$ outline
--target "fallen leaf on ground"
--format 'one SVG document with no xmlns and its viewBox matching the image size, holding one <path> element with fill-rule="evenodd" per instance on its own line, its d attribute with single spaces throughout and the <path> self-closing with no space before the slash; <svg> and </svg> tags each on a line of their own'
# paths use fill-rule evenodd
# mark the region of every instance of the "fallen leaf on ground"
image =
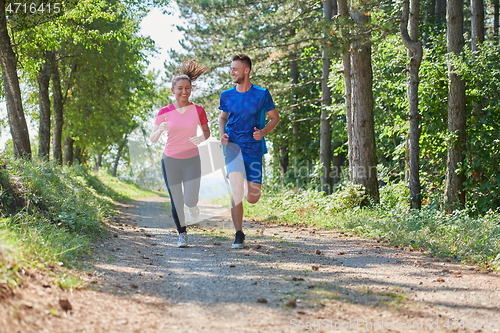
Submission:
<svg viewBox="0 0 500 333">
<path fill-rule="evenodd" d="M 72 306 L 70 302 L 66 299 L 61 299 L 60 298 L 59 303 L 63 310 L 67 311 L 72 310 Z"/>
</svg>

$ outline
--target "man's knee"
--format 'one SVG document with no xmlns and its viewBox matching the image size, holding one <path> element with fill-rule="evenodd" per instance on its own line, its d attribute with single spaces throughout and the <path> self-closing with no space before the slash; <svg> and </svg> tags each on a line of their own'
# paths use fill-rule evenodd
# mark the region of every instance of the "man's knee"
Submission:
<svg viewBox="0 0 500 333">
<path fill-rule="evenodd" d="M 260 198 L 261 194 L 261 184 L 258 183 L 248 182 L 247 202 L 251 204 L 254 204 L 258 202 Z"/>
<path fill-rule="evenodd" d="M 247 198 L 247 202 L 251 204 L 255 204 L 259 201 L 260 197 L 260 195 L 256 196 L 250 196 L 250 194 Z"/>
</svg>

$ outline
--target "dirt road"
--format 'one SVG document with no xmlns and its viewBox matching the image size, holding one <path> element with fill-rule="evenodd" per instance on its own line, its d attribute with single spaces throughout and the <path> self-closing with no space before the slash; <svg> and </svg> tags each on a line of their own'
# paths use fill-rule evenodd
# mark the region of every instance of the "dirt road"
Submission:
<svg viewBox="0 0 500 333">
<path fill-rule="evenodd" d="M 89 285 L 83 290 L 64 292 L 38 283 L 17 296 L 7 310 L 8 316 L 0 320 L 0 331 L 13 332 L 300 332 L 500 332 L 500 273 L 483 271 L 432 257 L 424 253 L 392 248 L 372 240 L 365 240 L 340 232 L 246 221 L 247 247 L 241 250 L 230 249 L 234 234 L 227 210 L 222 216 L 212 217 L 190 229 L 190 248 L 176 249 L 177 237 L 163 199 L 146 199 L 121 206 L 122 215 L 110 223 L 111 235 L 99 245 L 95 272 L 84 275 Z M 71 309 L 66 305 L 60 299 L 68 299 Z M 206 206 L 200 209 L 207 211 L 215 208 Z"/>
</svg>

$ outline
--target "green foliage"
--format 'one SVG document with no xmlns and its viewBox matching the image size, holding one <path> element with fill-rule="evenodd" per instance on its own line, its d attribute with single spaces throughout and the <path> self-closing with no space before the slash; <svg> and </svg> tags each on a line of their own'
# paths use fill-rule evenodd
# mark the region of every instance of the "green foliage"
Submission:
<svg viewBox="0 0 500 333">
<path fill-rule="evenodd" d="M 87 186 L 87 181 L 91 178 L 89 174 L 77 169 L 55 167 L 49 163 L 32 163 L 15 160 L 9 160 L 7 166 L 7 172 L 11 181 L 16 180 L 12 187 L 17 189 L 18 193 L 23 198 L 24 206 L 16 208 L 24 214 L 36 215 L 47 223 L 75 232 L 93 234 L 99 231 L 99 222 L 105 215 L 110 213 L 112 208 L 110 199 L 101 195 L 94 189 Z M 3 202 L 2 207 L 8 206 Z M 10 200 L 8 195 L 5 200 Z"/>
<path fill-rule="evenodd" d="M 363 190 L 356 186 L 346 184 L 330 196 L 314 191 L 304 191 L 296 188 L 282 189 L 274 189 L 266 188 L 258 205 L 247 205 L 246 211 L 249 216 L 263 218 L 271 221 L 311 225 L 348 231 L 367 237 L 377 238 L 394 245 L 416 249 L 424 248 L 436 255 L 454 258 L 470 264 L 494 265 L 500 256 L 500 216 L 492 212 L 476 218 L 467 210 L 457 211 L 452 214 L 445 214 L 434 205 L 425 205 L 421 211 L 409 210 L 407 204 L 402 204 L 399 198 L 408 196 L 408 191 L 403 184 L 388 185 L 380 190 L 381 204 L 361 207 L 365 194 Z"/>
<path fill-rule="evenodd" d="M 454 57 L 453 62 L 459 74 L 468 82 L 467 89 L 467 95 L 470 101 L 476 103 L 470 115 L 467 125 L 467 135 L 468 139 L 466 148 L 467 154 L 464 168 L 467 178 L 465 186 L 468 194 L 468 200 L 480 213 L 484 213 L 491 209 L 500 207 L 500 174 L 498 168 L 500 161 L 500 106 L 498 102 L 498 93 L 500 89 L 500 47 L 493 43 L 484 43 L 476 55 L 467 46 L 462 57 Z"/>
<path fill-rule="evenodd" d="M 156 195 L 153 193 L 144 191 L 133 185 L 119 181 L 103 172 L 95 174 L 82 166 L 62 167 L 46 162 L 31 162 L 9 158 L 3 158 L 8 167 L 0 171 L 0 218 L 0 243 L 0 285 L 16 286 L 19 282 L 21 275 L 17 273 L 20 268 L 37 269 L 51 269 L 63 265 L 70 268 L 85 268 L 83 258 L 91 253 L 92 244 L 107 232 L 100 222 L 114 214 L 113 200 L 127 200 L 138 197 Z M 56 270 L 57 284 L 62 288 L 69 289 L 80 283 L 79 279 L 65 271 Z"/>
<path fill-rule="evenodd" d="M 81 255 L 89 253 L 92 242 L 104 232 L 100 222 L 114 212 L 111 199 L 99 192 L 100 187 L 87 185 L 93 181 L 89 172 L 81 168 L 70 168 L 54 166 L 50 163 L 28 162 L 23 160 L 7 159 L 7 169 L 2 170 L 0 214 L 9 218 L 0 219 L 0 243 L 7 244 L 2 249 L 1 267 L 2 275 L 16 276 L 15 271 L 20 266 L 49 267 L 61 262 L 68 266 L 81 266 Z M 14 253 L 19 253 L 14 260 L 7 259 L 5 247 L 10 247 Z"/>
</svg>

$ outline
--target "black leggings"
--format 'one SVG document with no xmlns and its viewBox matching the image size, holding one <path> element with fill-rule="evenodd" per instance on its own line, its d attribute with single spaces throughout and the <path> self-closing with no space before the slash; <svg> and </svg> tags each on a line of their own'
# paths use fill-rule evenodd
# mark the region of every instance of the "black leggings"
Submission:
<svg viewBox="0 0 500 333">
<path fill-rule="evenodd" d="M 200 187 L 201 169 L 201 164 L 199 155 L 186 159 L 178 159 L 162 155 L 162 171 L 165 183 L 171 199 L 172 215 L 178 231 L 180 233 L 186 232 L 186 227 L 184 209 L 184 204 L 189 207 L 197 206 Z"/>
</svg>

